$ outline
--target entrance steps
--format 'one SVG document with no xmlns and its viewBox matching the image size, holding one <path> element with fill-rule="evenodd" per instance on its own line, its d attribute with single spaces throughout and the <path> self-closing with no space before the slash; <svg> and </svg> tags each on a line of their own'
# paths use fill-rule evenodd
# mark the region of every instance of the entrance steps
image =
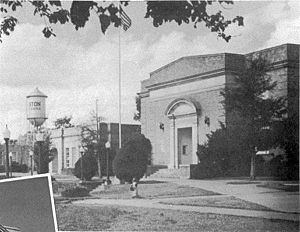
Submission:
<svg viewBox="0 0 300 232">
<path fill-rule="evenodd" d="M 151 179 L 152 178 L 181 178 L 185 179 L 190 178 L 190 165 L 180 165 L 178 169 L 169 169 L 165 167 L 166 168 L 161 168 L 149 175 Z"/>
</svg>

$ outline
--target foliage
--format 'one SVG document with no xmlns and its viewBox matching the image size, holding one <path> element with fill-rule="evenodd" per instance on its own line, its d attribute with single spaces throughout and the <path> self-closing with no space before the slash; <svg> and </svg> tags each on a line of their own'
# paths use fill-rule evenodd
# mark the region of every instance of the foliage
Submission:
<svg viewBox="0 0 300 232">
<path fill-rule="evenodd" d="M 226 113 L 226 126 L 229 130 L 229 132 L 233 131 L 244 130 L 241 134 L 241 138 L 238 137 L 237 143 L 242 140 L 245 147 L 244 152 L 252 156 L 251 163 L 251 167 L 255 166 L 254 165 L 255 150 L 262 144 L 261 138 L 263 133 L 263 128 L 268 127 L 275 121 L 281 118 L 285 111 L 285 98 L 272 96 L 267 97 L 266 93 L 272 93 L 277 83 L 272 81 L 271 76 L 267 74 L 268 68 L 268 63 L 263 57 L 259 56 L 259 57 L 250 59 L 246 61 L 245 68 L 240 75 L 234 77 L 233 84 L 220 93 L 225 98 L 222 102 Z M 254 178 L 254 168 L 251 169 L 251 178 Z M 231 130 L 231 128 L 238 128 L 238 130 L 235 129 Z"/>
<path fill-rule="evenodd" d="M 72 116 L 68 117 L 69 116 L 64 116 L 66 117 L 59 118 L 54 121 L 55 128 L 59 129 L 60 128 L 64 127 L 65 128 L 70 128 L 75 126 L 70 122 L 72 120 Z"/>
<path fill-rule="evenodd" d="M 86 154 L 81 157 L 78 160 L 75 164 L 75 168 L 73 172 L 76 177 L 80 179 L 82 175 L 83 180 L 88 181 L 90 181 L 97 173 L 98 166 L 97 165 L 97 161 L 93 155 L 89 154 Z M 81 160 L 82 162 L 82 170 L 81 168 Z M 82 174 L 81 172 L 82 171 Z"/>
<path fill-rule="evenodd" d="M 285 169 L 287 172 L 283 175 L 285 179 L 299 179 L 299 114 L 295 113 L 285 118 L 280 122 L 275 123 L 272 128 L 273 128 L 273 136 L 280 147 L 284 149 L 286 154 L 286 160 L 284 163 L 286 167 Z"/>
<path fill-rule="evenodd" d="M 45 140 L 41 142 L 35 142 L 34 147 L 34 154 L 33 158 L 37 168 L 38 173 L 40 174 L 49 172 L 49 164 L 53 159 L 54 158 L 52 153 L 51 150 L 51 141 L 50 134 L 46 134 L 45 136 Z"/>
<path fill-rule="evenodd" d="M 191 174 L 195 178 L 209 178 L 222 176 L 240 176 L 248 174 L 249 168 L 247 164 L 250 160 L 249 154 L 246 149 L 245 135 L 246 129 L 241 129 L 241 126 L 237 127 L 238 126 L 228 128 L 223 124 L 221 123 L 221 128 L 207 135 L 208 139 L 206 143 L 198 146 L 197 155 L 200 162 L 194 169 Z"/>
<path fill-rule="evenodd" d="M 89 192 L 96 188 L 100 185 L 103 184 L 103 180 L 97 181 L 99 180 L 95 181 L 94 180 L 92 181 L 82 181 L 80 184 L 80 186 L 82 186 L 88 190 Z"/>
<path fill-rule="evenodd" d="M 104 163 L 105 151 L 105 142 L 103 139 L 104 136 L 101 136 L 100 130 L 94 129 L 94 126 L 84 125 L 82 126 L 81 127 L 81 143 L 84 148 L 85 148 L 86 152 L 86 154 L 95 158 L 97 163 L 99 158 L 100 164 Z M 103 171 L 101 165 L 98 168 L 102 175 Z"/>
<path fill-rule="evenodd" d="M 5 166 L 6 165 L 0 165 L 0 173 L 2 173 L 6 171 Z"/>
<path fill-rule="evenodd" d="M 9 35 L 14 29 L 18 22 L 17 18 L 10 15 L 12 11 L 16 11 L 24 5 L 22 4 L 30 4 L 33 8 L 33 15 L 38 15 L 45 19 L 45 26 L 42 32 L 47 39 L 52 36 L 56 36 L 50 24 L 64 24 L 71 22 L 74 26 L 76 30 L 85 26 L 90 17 L 92 11 L 99 19 L 102 33 L 106 32 L 109 26 L 113 25 L 115 27 L 121 26 L 121 19 L 119 14 L 121 11 L 117 3 L 113 2 L 106 7 L 105 4 L 94 1 L 73 1 L 71 5 L 70 9 L 64 9 L 60 1 L 27 1 L 17 0 L 13 1 L 5 0 L 0 1 L 0 9 L 3 14 L 5 14 L 1 23 L 0 32 L 0 42 L 2 42 L 2 34 Z M 228 5 L 233 4 L 233 1 L 152 1 L 148 1 L 146 9 L 145 18 L 152 19 L 152 23 L 156 27 L 160 26 L 165 23 L 168 23 L 173 21 L 180 25 L 183 23 L 187 24 L 192 23 L 196 29 L 198 23 L 202 23 L 213 32 L 217 33 L 217 36 L 222 38 L 228 42 L 231 38 L 231 36 L 225 33 L 225 29 L 231 24 L 236 24 L 239 26 L 243 26 L 243 17 L 237 16 L 232 19 L 227 19 L 226 20 L 221 10 L 214 14 L 209 14 L 206 6 L 219 4 L 223 7 L 224 3 Z M 121 1 L 121 5 L 125 8 L 128 4 L 128 1 Z"/>
<path fill-rule="evenodd" d="M 12 172 L 16 172 L 27 173 L 28 171 L 28 166 L 25 164 L 20 164 L 18 163 L 13 161 L 12 164 L 11 169 L 12 167 Z"/>
<path fill-rule="evenodd" d="M 135 134 L 125 143 L 118 153 L 113 161 L 113 170 L 115 174 L 118 179 L 127 181 L 128 182 L 132 182 L 133 178 L 140 179 L 145 174 L 149 160 L 151 156 L 152 147 L 150 140 L 145 137 L 144 135 L 140 134 Z"/>
<path fill-rule="evenodd" d="M 89 192 L 86 188 L 77 186 L 76 187 L 68 189 L 65 190 L 61 192 L 61 195 L 64 197 L 82 197 L 89 196 Z"/>
<path fill-rule="evenodd" d="M 134 113 L 134 115 L 133 119 L 137 121 L 140 121 L 141 115 L 141 98 L 139 95 L 135 97 L 136 105 L 136 113 Z"/>
</svg>

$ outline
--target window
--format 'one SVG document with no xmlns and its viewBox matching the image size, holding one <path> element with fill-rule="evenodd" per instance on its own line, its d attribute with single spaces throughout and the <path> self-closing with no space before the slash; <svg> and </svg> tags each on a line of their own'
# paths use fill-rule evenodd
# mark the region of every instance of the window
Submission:
<svg viewBox="0 0 300 232">
<path fill-rule="evenodd" d="M 66 148 L 66 168 L 69 168 L 70 166 L 70 155 L 69 148 Z"/>
<path fill-rule="evenodd" d="M 77 159 L 76 148 L 77 147 L 72 147 L 72 167 L 75 167 L 75 163 Z"/>
<path fill-rule="evenodd" d="M 17 162 L 17 152 L 12 152 L 12 160 L 13 162 Z"/>
<path fill-rule="evenodd" d="M 185 155 L 187 154 L 187 145 L 183 145 L 182 148 L 182 154 Z"/>
</svg>

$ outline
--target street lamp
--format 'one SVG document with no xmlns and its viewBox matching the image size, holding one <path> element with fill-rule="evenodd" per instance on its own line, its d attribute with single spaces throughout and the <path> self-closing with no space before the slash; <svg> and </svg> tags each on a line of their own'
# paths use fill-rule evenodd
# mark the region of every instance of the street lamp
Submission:
<svg viewBox="0 0 300 232">
<path fill-rule="evenodd" d="M 81 159 L 80 166 L 81 164 L 80 169 L 80 170 L 81 176 L 80 174 L 81 177 L 80 178 L 82 182 L 83 178 L 83 155 L 84 151 L 85 151 L 83 147 L 81 146 L 79 150 L 81 155 Z"/>
<path fill-rule="evenodd" d="M 109 141 L 105 143 L 106 151 L 106 155 L 107 165 L 106 169 L 107 173 L 107 178 L 106 183 L 107 185 L 111 184 L 111 182 L 109 178 L 109 150 L 111 146 L 110 142 Z"/>
<path fill-rule="evenodd" d="M 9 178 L 9 149 L 8 144 L 10 137 L 10 131 L 8 129 L 7 124 L 6 127 L 3 133 L 4 141 L 5 139 L 6 149 L 6 177 Z"/>
<path fill-rule="evenodd" d="M 29 152 L 30 160 L 30 165 L 31 175 L 33 175 L 33 157 L 34 153 L 31 149 Z"/>
<path fill-rule="evenodd" d="M 36 135 L 36 140 L 38 143 L 38 148 L 39 152 L 38 157 L 38 174 L 40 174 L 42 170 L 41 169 L 41 149 L 42 143 L 44 140 L 44 134 L 42 132 L 38 131 L 38 133 Z"/>
<path fill-rule="evenodd" d="M 9 165 L 10 169 L 10 177 L 12 177 L 12 156 L 13 156 L 12 152 L 9 152 L 9 156 L 10 166 Z"/>
</svg>

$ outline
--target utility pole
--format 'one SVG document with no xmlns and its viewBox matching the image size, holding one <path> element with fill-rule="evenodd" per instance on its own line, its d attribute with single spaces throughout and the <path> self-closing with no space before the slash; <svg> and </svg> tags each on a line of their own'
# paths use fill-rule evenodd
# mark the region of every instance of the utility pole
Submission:
<svg viewBox="0 0 300 232">
<path fill-rule="evenodd" d="M 102 178 L 101 171 L 100 154 L 99 148 L 100 148 L 99 131 L 99 125 L 98 108 L 98 99 L 96 99 L 96 128 L 97 132 L 96 136 L 97 142 L 96 146 L 97 154 L 98 171 L 98 175 L 100 179 Z"/>
</svg>

